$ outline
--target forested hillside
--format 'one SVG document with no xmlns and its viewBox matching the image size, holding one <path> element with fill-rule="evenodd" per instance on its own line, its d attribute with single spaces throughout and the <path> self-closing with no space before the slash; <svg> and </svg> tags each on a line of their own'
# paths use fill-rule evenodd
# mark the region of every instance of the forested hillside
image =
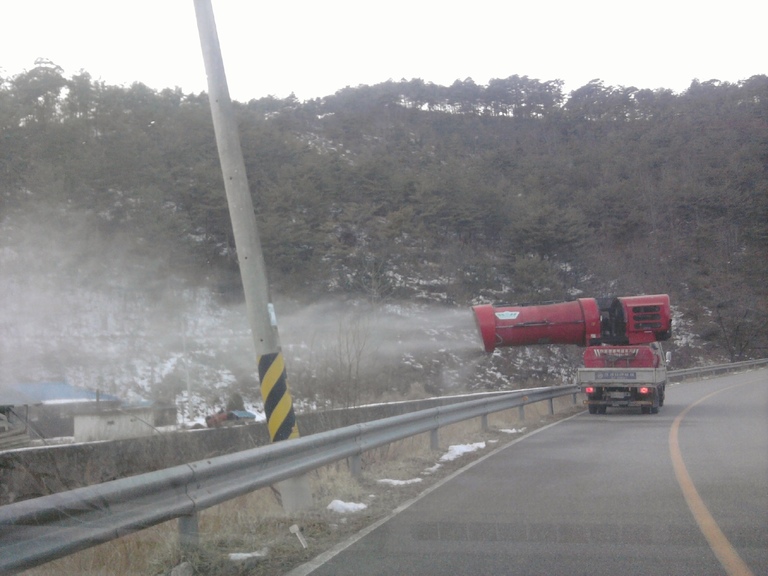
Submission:
<svg viewBox="0 0 768 576">
<path fill-rule="evenodd" d="M 327 97 L 306 102 L 267 98 L 236 104 L 242 146 L 274 293 L 303 305 L 316 304 L 331 296 L 370 305 L 431 304 L 461 309 L 480 301 L 528 302 L 594 296 L 667 292 L 672 296 L 679 333 L 695 335 L 695 341 L 676 341 L 681 364 L 723 358 L 732 360 L 765 356 L 768 334 L 768 77 L 762 74 L 737 83 L 693 82 L 685 93 L 606 86 L 598 80 L 564 95 L 561 82 L 514 76 L 479 86 L 468 79 L 445 88 L 415 80 L 347 88 Z M 198 305 L 221 310 L 242 300 L 234 246 L 206 94 L 183 94 L 179 89 L 156 92 L 143 85 L 112 86 L 93 80 L 85 71 L 68 78 L 54 63 L 40 61 L 33 70 L 0 80 L 0 259 L 5 310 L 0 321 L 2 362 L 14 356 L 13 378 L 29 369 L 18 367 L 19 342 L 33 342 L 40 366 L 59 372 L 67 345 L 108 364 L 112 348 L 144 350 L 137 342 L 145 331 L 161 332 L 152 322 L 168 321 L 168 338 L 175 339 Z M 73 314 L 84 331 L 103 335 L 92 350 L 55 335 L 71 332 Z M 152 321 L 138 327 L 125 320 L 128 312 L 152 310 Z M 83 368 L 85 380 L 105 377 L 105 368 Z M 50 297 L 34 299 L 40 289 Z"/>
</svg>

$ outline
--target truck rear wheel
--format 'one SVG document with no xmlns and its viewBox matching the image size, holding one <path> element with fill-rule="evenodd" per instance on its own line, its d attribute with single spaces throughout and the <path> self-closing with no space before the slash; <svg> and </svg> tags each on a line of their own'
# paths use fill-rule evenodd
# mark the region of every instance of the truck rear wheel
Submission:
<svg viewBox="0 0 768 576">
<path fill-rule="evenodd" d="M 654 394 L 654 405 L 650 407 L 650 414 L 658 414 L 659 408 L 663 402 L 663 391 L 657 388 Z"/>
<path fill-rule="evenodd" d="M 598 406 L 594 405 L 589 405 L 588 408 L 590 414 L 597 414 L 598 412 Z"/>
</svg>

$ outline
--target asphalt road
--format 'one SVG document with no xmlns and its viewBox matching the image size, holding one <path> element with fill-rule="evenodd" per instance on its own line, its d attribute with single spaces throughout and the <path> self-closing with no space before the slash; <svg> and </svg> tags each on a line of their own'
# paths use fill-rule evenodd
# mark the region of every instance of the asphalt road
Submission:
<svg viewBox="0 0 768 576">
<path fill-rule="evenodd" d="M 638 409 L 609 409 L 607 415 L 582 414 L 534 432 L 500 448 L 379 525 L 374 530 L 353 539 L 290 574 L 319 576 L 368 575 L 563 575 L 768 576 L 768 369 L 695 382 L 675 384 L 668 388 L 666 403 L 658 415 L 640 415 Z"/>
</svg>

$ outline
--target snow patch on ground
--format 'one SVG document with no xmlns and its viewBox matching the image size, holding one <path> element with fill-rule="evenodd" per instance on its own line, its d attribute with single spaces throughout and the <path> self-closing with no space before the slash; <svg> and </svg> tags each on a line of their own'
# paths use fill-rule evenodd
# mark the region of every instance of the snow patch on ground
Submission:
<svg viewBox="0 0 768 576">
<path fill-rule="evenodd" d="M 383 479 L 379 479 L 377 483 L 385 484 L 393 486 L 399 486 L 413 484 L 422 482 L 422 478 L 415 478 L 407 480 Z"/>
<path fill-rule="evenodd" d="M 452 461 L 467 453 L 469 453 L 486 448 L 486 442 L 477 442 L 477 443 L 458 445 L 450 445 L 447 453 L 440 457 L 440 462 Z"/>
<path fill-rule="evenodd" d="M 441 456 L 438 463 L 424 470 L 424 474 L 431 474 L 437 471 L 442 466 L 440 462 L 452 461 L 462 456 L 462 455 L 486 448 L 486 442 L 479 442 L 470 444 L 456 445 L 451 445 L 446 453 Z"/>
<path fill-rule="evenodd" d="M 346 513 L 351 513 L 361 511 L 367 508 L 367 504 L 361 503 L 345 502 L 337 499 L 331 502 L 327 507 L 327 509 L 341 514 Z"/>
<path fill-rule="evenodd" d="M 229 560 L 235 562 L 242 562 L 254 558 L 264 558 L 268 556 L 268 549 L 265 548 L 259 551 L 247 553 L 230 553 L 228 556 Z"/>
</svg>

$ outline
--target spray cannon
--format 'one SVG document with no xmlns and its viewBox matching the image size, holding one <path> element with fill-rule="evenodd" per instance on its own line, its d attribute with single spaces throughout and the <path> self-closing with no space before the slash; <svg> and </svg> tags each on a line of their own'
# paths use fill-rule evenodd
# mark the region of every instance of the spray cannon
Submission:
<svg viewBox="0 0 768 576">
<path fill-rule="evenodd" d="M 670 339 L 671 331 L 671 317 L 669 295 L 655 295 L 607 298 L 586 298 L 559 303 L 528 305 L 480 305 L 473 307 L 477 325 L 486 351 L 490 353 L 499 347 L 553 344 L 571 344 L 581 346 L 643 344 Z"/>
</svg>

